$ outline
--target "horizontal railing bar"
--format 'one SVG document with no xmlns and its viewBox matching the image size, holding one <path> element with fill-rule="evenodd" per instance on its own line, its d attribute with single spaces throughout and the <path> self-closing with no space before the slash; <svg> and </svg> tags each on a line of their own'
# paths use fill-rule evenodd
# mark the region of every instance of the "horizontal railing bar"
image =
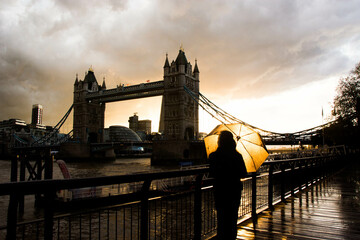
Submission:
<svg viewBox="0 0 360 240">
<path fill-rule="evenodd" d="M 294 162 L 299 161 L 314 160 L 312 159 L 326 158 L 331 157 L 331 155 L 329 156 L 314 156 L 310 157 L 296 158 L 282 160 L 278 160 L 268 161 L 264 162 L 263 165 L 269 165 L 283 163 Z"/>
<path fill-rule="evenodd" d="M 208 172 L 210 168 L 206 167 L 205 168 L 184 170 L 176 170 L 164 172 L 150 173 L 141 173 L 129 175 L 108 176 L 92 178 L 65 179 L 43 180 L 39 180 L 23 182 L 18 182 L 0 183 L 0 196 L 7 195 L 20 192 L 25 195 L 39 193 L 43 193 L 49 191 L 56 191 L 64 189 L 69 189 L 99 186 L 124 183 L 145 181 L 150 179 L 154 180 L 168 178 L 179 177 L 200 174 Z M 299 161 L 312 160 L 322 158 L 329 158 L 324 156 L 318 156 L 316 157 L 310 157 L 293 159 L 264 162 L 263 165 L 273 165 Z"/>
<path fill-rule="evenodd" d="M 129 175 L 108 176 L 91 178 L 65 179 L 43 180 L 39 180 L 23 182 L 18 182 L 0 183 L 0 196 L 7 195 L 14 193 L 21 193 L 26 195 L 30 194 L 41 193 L 51 191 L 56 191 L 64 189 L 69 189 L 108 185 L 125 183 L 134 182 L 138 182 L 148 180 L 153 180 L 186 176 L 200 174 L 208 172 L 210 168 L 204 168 L 200 169 L 178 170 L 164 172 L 150 173 L 141 173 Z"/>
<path fill-rule="evenodd" d="M 130 206 L 136 204 L 140 204 L 140 200 L 136 200 L 128 202 L 127 202 L 109 206 L 105 206 L 101 207 L 93 208 L 90 210 L 81 210 L 67 213 L 57 214 L 59 215 L 54 215 L 54 219 L 66 218 L 67 217 L 83 214 L 83 215 L 91 213 L 96 212 L 107 210 L 113 210 L 122 207 Z M 42 217 L 43 218 L 37 218 L 37 219 L 18 222 L 18 226 L 29 224 L 40 223 L 42 222 L 46 219 Z M 150 201 L 161 199 L 165 197 L 170 197 L 173 195 L 180 195 L 189 194 L 189 192 L 180 192 L 182 193 L 177 193 L 171 194 L 164 196 L 158 196 L 149 198 L 149 202 Z M 4 226 L 0 226 L 0 230 L 2 229 L 6 229 L 6 225 Z M 213 186 L 208 186 L 206 188 L 210 188 Z M 201 190 L 205 190 L 205 188 L 201 188 L 203 189 Z"/>
</svg>

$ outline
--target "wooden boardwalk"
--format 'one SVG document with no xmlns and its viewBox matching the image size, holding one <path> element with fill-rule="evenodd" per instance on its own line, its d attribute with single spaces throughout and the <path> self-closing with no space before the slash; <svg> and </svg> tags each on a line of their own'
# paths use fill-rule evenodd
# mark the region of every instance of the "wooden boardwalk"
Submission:
<svg viewBox="0 0 360 240">
<path fill-rule="evenodd" d="M 238 228 L 238 235 L 237 239 L 360 239 L 360 163 L 350 165 L 340 171 L 335 175 L 327 179 L 312 186 L 293 197 L 288 198 L 286 202 L 276 205 L 274 211 L 267 210 L 258 215 L 258 224 L 254 230 L 251 220 L 242 223 Z"/>
</svg>

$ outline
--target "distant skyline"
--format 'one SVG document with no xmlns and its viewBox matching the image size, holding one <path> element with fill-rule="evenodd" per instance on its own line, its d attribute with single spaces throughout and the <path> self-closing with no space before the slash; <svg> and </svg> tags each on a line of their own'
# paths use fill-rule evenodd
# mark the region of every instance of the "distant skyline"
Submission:
<svg viewBox="0 0 360 240">
<path fill-rule="evenodd" d="M 284 0 L 266 1 L 232 1 L 228 0 L 206 1 L 166 1 L 162 0 L 104 1 L 73 1 L 69 0 L 55 1 L 32 1 L 2 0 L 0 5 L 0 120 L 18 118 L 30 123 L 32 104 L 40 104 L 44 106 L 43 125 L 55 125 L 71 105 L 73 100 L 73 85 L 77 73 L 82 80 L 91 65 L 99 84 L 105 78 L 107 89 L 114 88 L 120 84 L 138 84 L 144 82 L 162 80 L 166 52 L 170 61 L 176 58 L 180 45 L 184 48 L 188 60 L 193 66 L 197 58 L 200 74 L 200 91 L 220 107 L 242 120 L 263 129 L 278 132 L 293 132 L 317 126 L 323 122 L 321 113 L 323 108 L 325 117 L 330 116 L 331 105 L 339 79 L 346 76 L 360 60 L 360 1 L 310 0 L 288 1 Z M 152 119 L 152 130 L 157 131 L 160 114 L 161 97 L 150 98 L 106 104 L 105 126 L 118 125 L 128 126 L 128 118 L 137 112 L 140 120 Z M 219 123 L 200 110 L 200 131 L 208 132 Z M 71 130 L 72 122 L 68 121 L 64 129 Z"/>
</svg>

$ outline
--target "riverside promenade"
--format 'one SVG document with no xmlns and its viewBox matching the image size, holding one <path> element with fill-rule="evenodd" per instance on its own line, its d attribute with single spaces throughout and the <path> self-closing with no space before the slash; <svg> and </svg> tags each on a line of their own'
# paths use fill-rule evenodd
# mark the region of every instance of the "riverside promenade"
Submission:
<svg viewBox="0 0 360 240">
<path fill-rule="evenodd" d="M 360 239 L 360 159 L 354 159 L 354 162 L 344 168 L 339 164 L 339 171 L 335 174 L 317 183 L 289 198 L 285 202 L 275 205 L 273 211 L 267 210 L 258 215 L 258 222 L 255 228 L 251 220 L 246 221 L 239 225 L 237 239 Z"/>
<path fill-rule="evenodd" d="M 184 169 L 160 172 L 86 178 L 13 182 L 0 184 L 0 196 L 9 203 L 7 214 L 0 218 L 0 239 L 164 239 L 212 239 L 216 234 L 216 213 L 214 206 L 212 187 L 212 179 L 208 177 L 208 166 L 199 166 L 199 168 Z M 270 160 L 264 163 L 259 171 L 243 179 L 244 187 L 241 204 L 238 215 L 240 220 L 238 235 L 238 239 L 266 239 L 270 238 L 307 239 L 334 239 L 358 239 L 360 236 L 357 231 L 359 206 L 359 164 L 355 164 L 359 159 L 353 154 L 346 154 L 344 145 L 310 153 L 299 153 L 297 158 Z M 44 214 L 33 220 L 25 221 L 21 218 L 22 207 L 29 202 L 22 202 L 37 194 L 42 194 L 44 200 L 40 210 Z M 85 191 L 95 197 L 79 197 L 77 193 Z M 354 217 L 355 225 L 347 218 Z M 63 193 L 70 193 L 63 196 L 65 200 L 61 201 Z M 258 223 L 254 229 L 253 221 Z M 348 232 L 352 237 L 347 237 Z M 333 232 L 328 230 L 334 228 Z"/>
</svg>

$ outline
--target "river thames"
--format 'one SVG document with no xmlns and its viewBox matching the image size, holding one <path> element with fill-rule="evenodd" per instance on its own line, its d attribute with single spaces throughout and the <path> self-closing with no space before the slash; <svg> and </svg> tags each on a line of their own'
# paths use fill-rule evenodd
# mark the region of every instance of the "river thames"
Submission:
<svg viewBox="0 0 360 240">
<path fill-rule="evenodd" d="M 78 162 L 66 163 L 67 168 L 72 178 L 80 178 L 95 177 L 106 176 L 123 175 L 144 172 L 153 172 L 169 170 L 176 168 L 177 167 L 161 166 L 151 166 L 151 158 L 119 158 L 114 161 L 98 162 Z M 34 209 L 34 196 L 26 196 L 25 199 L 26 209 L 22 220 L 29 220 L 39 215 L 36 209 Z M 10 182 L 11 161 L 7 160 L 0 160 L 0 183 Z M 8 196 L 0 197 L 0 226 L 4 224 L 3 220 L 6 220 L 8 203 Z M 63 175 L 57 163 L 54 161 L 53 170 L 53 179 L 64 179 Z M 33 161 L 31 165 L 35 165 Z M 26 178 L 27 180 L 28 175 L 27 173 Z"/>
<path fill-rule="evenodd" d="M 169 167 L 151 166 L 151 162 L 150 158 L 119 158 L 114 161 L 98 162 L 78 162 L 66 163 L 67 167 L 72 178 L 83 178 L 90 177 L 109 176 L 131 174 L 141 172 L 149 172 L 167 170 L 172 169 Z M 0 182 L 2 183 L 10 181 L 10 176 L 11 162 L 8 160 L 0 160 Z M 53 167 L 53 179 L 62 179 L 63 177 L 59 167 L 55 161 Z"/>
</svg>

